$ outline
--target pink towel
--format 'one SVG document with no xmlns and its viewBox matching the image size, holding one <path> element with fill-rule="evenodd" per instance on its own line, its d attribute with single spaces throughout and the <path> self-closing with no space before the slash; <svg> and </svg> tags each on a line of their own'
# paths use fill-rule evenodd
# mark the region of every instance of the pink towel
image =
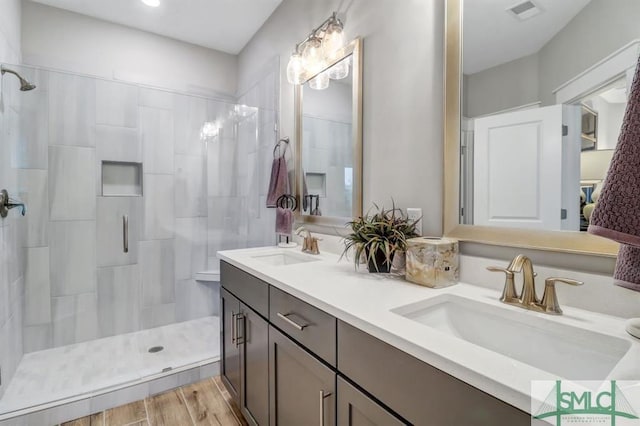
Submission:
<svg viewBox="0 0 640 426">
<path fill-rule="evenodd" d="M 276 233 L 280 234 L 291 235 L 294 219 L 293 210 L 277 207 L 276 214 Z"/>
<path fill-rule="evenodd" d="M 608 238 L 623 244 L 619 253 L 614 276 L 617 280 L 616 284 L 640 291 L 640 61 L 635 73 L 618 142 L 596 207 L 591 216 L 588 232 L 597 235 Z"/>
<path fill-rule="evenodd" d="M 627 288 L 637 291 L 640 291 L 640 248 L 627 245 L 621 245 L 617 260 L 614 276 L 615 284 Z"/>
<path fill-rule="evenodd" d="M 289 191 L 289 183 L 287 165 L 284 155 L 283 155 L 273 160 L 269 187 L 267 197 L 266 206 L 269 208 L 275 208 L 278 200 L 281 196 L 287 194 Z"/>
</svg>

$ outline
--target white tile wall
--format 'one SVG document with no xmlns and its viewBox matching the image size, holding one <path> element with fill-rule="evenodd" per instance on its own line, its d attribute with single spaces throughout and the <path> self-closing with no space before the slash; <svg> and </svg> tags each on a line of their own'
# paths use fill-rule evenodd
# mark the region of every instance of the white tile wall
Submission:
<svg viewBox="0 0 640 426">
<path fill-rule="evenodd" d="M 52 319 L 51 314 L 51 304 L 49 251 L 49 247 L 27 248 L 26 262 L 25 285 L 25 299 L 24 326 L 43 325 L 50 324 Z"/>
<path fill-rule="evenodd" d="M 142 240 L 166 239 L 173 238 L 174 232 L 174 182 L 173 175 L 144 174 L 144 183 L 143 218 Z"/>
<path fill-rule="evenodd" d="M 176 226 L 174 243 L 175 251 L 175 276 L 176 280 L 182 280 L 191 278 L 198 272 L 206 270 L 207 242 L 207 219 L 204 217 L 200 218 L 182 218 L 176 219 Z"/>
<path fill-rule="evenodd" d="M 69 145 L 91 147 L 95 146 L 96 96 L 95 79 L 60 73 L 50 73 L 49 82 L 49 145 Z"/>
<path fill-rule="evenodd" d="M 132 85 L 101 80 L 96 80 L 96 124 L 103 124 L 120 127 L 136 128 L 138 124 L 138 91 L 137 87 Z"/>
<path fill-rule="evenodd" d="M 175 154 L 175 171 L 174 175 L 175 183 L 175 209 L 176 217 L 180 218 L 189 217 L 199 217 L 206 216 L 206 200 L 205 181 L 204 176 L 206 159 L 201 156 L 188 156 Z"/>
<path fill-rule="evenodd" d="M 53 342 L 54 346 L 63 346 L 91 340 L 98 338 L 97 296 L 95 292 L 90 292 L 70 296 L 56 297 L 52 297 L 53 335 Z"/>
<path fill-rule="evenodd" d="M 174 132 L 173 115 L 171 110 L 146 107 L 140 107 L 140 139 L 142 143 L 143 155 L 143 160 L 145 173 L 164 174 L 173 174 L 174 170 Z"/>
<path fill-rule="evenodd" d="M 140 330 L 140 271 L 138 265 L 99 268 L 97 288 L 99 333 L 101 337 L 116 335 Z"/>
<path fill-rule="evenodd" d="M 91 148 L 70 147 L 62 146 L 50 146 L 49 151 L 49 174 L 48 178 L 49 188 L 50 220 L 54 221 L 61 220 L 90 220 L 95 219 L 96 207 L 96 185 L 94 180 L 96 175 L 95 169 L 96 165 L 95 156 L 95 150 Z"/>
<path fill-rule="evenodd" d="M 107 125 L 96 125 L 96 155 L 98 162 L 105 160 L 131 162 L 142 162 L 142 150 L 137 129 L 131 128 L 116 127 Z"/>
<path fill-rule="evenodd" d="M 48 170 L 22 169 L 18 171 L 18 178 L 20 186 L 20 194 L 23 202 L 27 204 L 28 208 L 28 215 L 23 218 L 26 223 L 26 247 L 42 247 L 48 245 L 49 198 L 48 195 Z"/>
<path fill-rule="evenodd" d="M 50 222 L 50 233 L 49 250 L 51 281 L 51 296 L 68 296 L 91 292 L 95 292 L 96 284 L 96 226 L 94 221 L 66 221 L 64 222 Z"/>
<path fill-rule="evenodd" d="M 142 306 L 147 307 L 174 302 L 174 243 L 172 239 L 164 240 L 142 241 L 140 243 L 139 261 L 142 286 Z"/>
</svg>

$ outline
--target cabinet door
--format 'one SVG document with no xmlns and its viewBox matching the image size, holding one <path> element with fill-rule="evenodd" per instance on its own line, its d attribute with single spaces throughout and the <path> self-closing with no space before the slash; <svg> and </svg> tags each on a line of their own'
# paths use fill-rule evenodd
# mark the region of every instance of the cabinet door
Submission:
<svg viewBox="0 0 640 426">
<path fill-rule="evenodd" d="M 258 425 L 269 425 L 269 343 L 268 339 L 269 327 L 268 322 L 241 302 L 240 306 L 241 318 L 238 336 L 240 340 L 241 356 L 241 378 L 242 386 L 240 402 L 242 413 L 249 422 Z"/>
<path fill-rule="evenodd" d="M 399 420 L 385 409 L 367 396 L 338 376 L 337 383 L 337 424 L 341 426 L 399 426 L 407 424 Z"/>
<path fill-rule="evenodd" d="M 237 403 L 239 402 L 241 378 L 240 371 L 240 345 L 237 339 L 237 323 L 239 322 L 240 306 L 239 300 L 222 288 L 220 294 L 221 303 L 220 307 L 221 331 L 221 377 L 223 382 L 233 398 Z"/>
<path fill-rule="evenodd" d="M 270 364 L 270 426 L 281 426 L 320 425 L 331 426 L 335 425 L 335 373 L 288 338 L 270 325 L 269 332 Z"/>
</svg>

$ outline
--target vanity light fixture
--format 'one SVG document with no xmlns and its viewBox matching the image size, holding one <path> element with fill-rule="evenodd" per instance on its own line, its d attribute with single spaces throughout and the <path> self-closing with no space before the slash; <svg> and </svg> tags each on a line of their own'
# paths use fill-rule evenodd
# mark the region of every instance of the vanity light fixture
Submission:
<svg viewBox="0 0 640 426">
<path fill-rule="evenodd" d="M 318 74 L 336 59 L 336 54 L 344 45 L 343 23 L 337 17 L 334 11 L 331 16 L 309 34 L 304 40 L 296 45 L 287 65 L 287 79 L 290 84 L 300 85 L 304 83 L 307 75 L 317 75 L 309 81 L 310 88 L 321 90 L 328 88 L 330 79 L 341 79 L 347 77 L 349 70 L 349 63 L 345 61 L 335 65 L 331 69 Z"/>
<path fill-rule="evenodd" d="M 158 7 L 160 4 L 160 0 L 141 0 L 144 4 L 150 7 Z"/>
</svg>

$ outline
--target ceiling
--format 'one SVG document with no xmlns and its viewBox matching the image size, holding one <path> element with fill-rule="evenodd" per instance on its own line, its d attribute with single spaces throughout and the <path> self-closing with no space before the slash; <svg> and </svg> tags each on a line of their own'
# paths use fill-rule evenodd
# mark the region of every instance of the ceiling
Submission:
<svg viewBox="0 0 640 426">
<path fill-rule="evenodd" d="M 283 0 L 160 0 L 160 6 L 155 8 L 147 6 L 139 0 L 33 0 L 39 3 L 67 10 L 161 35 L 209 48 L 237 55 Z"/>
<path fill-rule="evenodd" d="M 463 24 L 464 50 L 464 61 L 463 66 L 465 74 L 472 74 L 537 52 L 592 0 L 532 0 L 543 12 L 522 22 L 506 9 L 508 9 L 523 2 L 519 0 L 464 0 Z"/>
</svg>

